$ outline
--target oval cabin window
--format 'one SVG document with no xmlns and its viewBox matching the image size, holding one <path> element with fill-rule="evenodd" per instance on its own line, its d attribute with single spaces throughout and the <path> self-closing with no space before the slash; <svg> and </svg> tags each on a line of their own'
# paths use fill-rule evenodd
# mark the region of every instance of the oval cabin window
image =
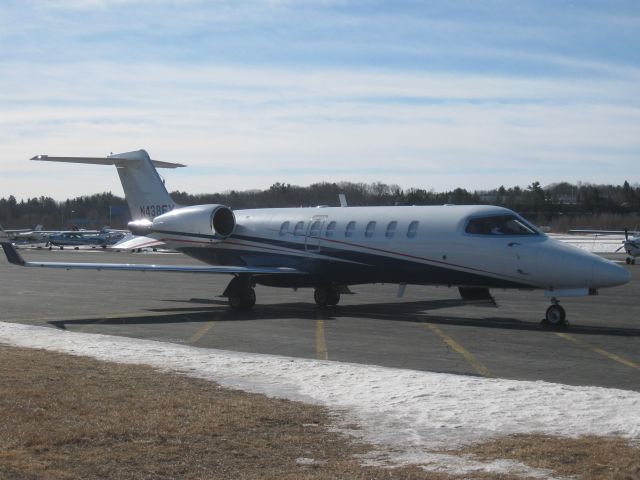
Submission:
<svg viewBox="0 0 640 480">
<path fill-rule="evenodd" d="M 394 237 L 396 231 L 397 225 L 397 221 L 391 221 L 388 225 L 385 234 L 386 238 L 390 238 Z"/>
<path fill-rule="evenodd" d="M 315 220 L 312 224 L 310 228 L 309 236 L 314 237 L 318 237 L 320 233 L 322 222 L 319 220 Z"/>
<path fill-rule="evenodd" d="M 375 221 L 370 221 L 367 225 L 365 231 L 365 237 L 370 238 L 372 237 L 375 231 L 376 223 Z"/>
<path fill-rule="evenodd" d="M 345 237 L 352 237 L 355 230 L 356 224 L 356 222 L 354 221 L 350 221 L 347 225 L 345 231 Z"/>
<path fill-rule="evenodd" d="M 333 237 L 336 229 L 336 223 L 335 221 L 331 221 L 327 226 L 326 231 L 326 236 L 329 237 Z"/>
<path fill-rule="evenodd" d="M 417 234 L 419 223 L 418 221 L 412 221 L 409 225 L 407 231 L 407 237 L 410 238 L 414 238 Z"/>
</svg>

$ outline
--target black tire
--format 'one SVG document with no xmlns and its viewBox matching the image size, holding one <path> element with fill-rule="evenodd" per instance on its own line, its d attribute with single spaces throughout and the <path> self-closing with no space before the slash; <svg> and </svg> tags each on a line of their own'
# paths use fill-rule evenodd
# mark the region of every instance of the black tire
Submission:
<svg viewBox="0 0 640 480">
<path fill-rule="evenodd" d="M 254 288 L 250 288 L 245 294 L 241 295 L 230 295 L 228 298 L 228 304 L 232 309 L 237 310 L 249 310 L 253 308 L 256 302 L 256 296 Z"/>
<path fill-rule="evenodd" d="M 248 292 L 246 294 L 243 298 L 243 308 L 246 309 L 251 309 L 255 306 L 256 300 L 256 296 L 255 291 L 253 288 L 249 288 Z"/>
<path fill-rule="evenodd" d="M 337 305 L 339 303 L 340 299 L 341 298 L 340 293 L 337 289 L 333 288 L 330 291 L 329 297 L 327 303 L 328 305 L 333 306 Z"/>
<path fill-rule="evenodd" d="M 314 292 L 314 299 L 316 303 L 319 307 L 326 307 L 329 303 L 330 296 L 328 288 L 324 287 L 317 287 Z"/>
<path fill-rule="evenodd" d="M 230 308 L 238 310 L 241 309 L 242 301 L 242 297 L 238 295 L 232 295 L 228 297 L 228 304 Z"/>
<path fill-rule="evenodd" d="M 631 259 L 632 258 L 628 257 L 626 258 L 626 262 L 628 265 L 631 264 Z"/>
<path fill-rule="evenodd" d="M 545 319 L 549 325 L 554 327 L 566 325 L 566 313 L 563 307 L 559 305 L 555 304 L 550 306 L 547 310 L 545 315 Z"/>
</svg>

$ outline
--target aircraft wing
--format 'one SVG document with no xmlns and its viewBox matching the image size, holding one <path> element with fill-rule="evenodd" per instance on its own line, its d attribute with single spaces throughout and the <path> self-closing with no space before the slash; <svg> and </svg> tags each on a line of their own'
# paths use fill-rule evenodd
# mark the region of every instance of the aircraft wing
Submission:
<svg viewBox="0 0 640 480">
<path fill-rule="evenodd" d="M 610 234 L 617 234 L 622 235 L 626 234 L 624 230 L 599 230 L 579 229 L 568 230 L 568 234 L 601 234 L 605 235 Z M 628 234 L 635 233 L 630 231 L 629 231 Z"/>
<path fill-rule="evenodd" d="M 225 266 L 192 266 L 188 265 L 184 266 L 145 264 L 90 263 L 39 262 L 27 262 L 10 242 L 3 239 L 0 242 L 9 262 L 13 264 L 25 267 L 55 268 L 68 270 L 72 269 L 95 270 L 144 271 L 190 273 L 231 274 L 306 274 L 306 272 L 290 268 L 280 267 L 247 267 Z"/>
</svg>

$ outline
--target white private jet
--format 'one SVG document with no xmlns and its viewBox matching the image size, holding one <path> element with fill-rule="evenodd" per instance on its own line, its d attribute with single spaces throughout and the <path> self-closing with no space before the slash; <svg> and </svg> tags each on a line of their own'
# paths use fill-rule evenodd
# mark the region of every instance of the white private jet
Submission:
<svg viewBox="0 0 640 480">
<path fill-rule="evenodd" d="M 566 324 L 566 312 L 556 299 L 562 297 L 595 295 L 600 288 L 622 285 L 630 280 L 630 272 L 615 263 L 550 238 L 513 211 L 496 206 L 427 206 L 272 208 L 233 211 L 225 205 L 203 205 L 180 207 L 173 202 L 154 166 L 172 168 L 183 165 L 151 160 L 146 151 L 140 150 L 101 158 L 36 156 L 33 160 L 112 165 L 116 166 L 133 219 L 128 228 L 144 242 L 154 239 L 207 264 L 202 266 L 183 266 L 97 263 L 29 262 L 24 260 L 8 241 L 0 239 L 9 262 L 20 266 L 71 269 L 124 270 L 232 274 L 233 278 L 223 293 L 232 309 L 250 309 L 256 304 L 254 285 L 296 288 L 315 288 L 314 299 L 319 306 L 336 305 L 350 285 L 373 283 L 398 283 L 402 292 L 406 284 L 457 286 L 463 300 L 493 302 L 489 288 L 540 289 L 552 300 L 543 322 L 556 326 Z"/>
</svg>

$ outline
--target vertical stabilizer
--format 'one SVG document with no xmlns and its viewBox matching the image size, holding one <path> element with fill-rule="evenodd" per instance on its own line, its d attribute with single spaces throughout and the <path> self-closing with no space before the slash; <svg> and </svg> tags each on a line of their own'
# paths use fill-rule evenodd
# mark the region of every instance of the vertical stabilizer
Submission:
<svg viewBox="0 0 640 480">
<path fill-rule="evenodd" d="M 178 206 L 172 199 L 166 189 L 163 181 L 157 172 L 156 168 L 174 168 L 186 166 L 181 164 L 151 160 L 148 154 L 144 149 L 135 151 L 111 155 L 107 157 L 52 157 L 45 155 L 39 155 L 31 159 L 33 160 L 105 165 L 115 165 L 117 169 L 130 211 L 132 219 L 152 218 L 172 210 Z"/>
<path fill-rule="evenodd" d="M 152 218 L 172 210 L 177 206 L 172 199 L 167 191 L 164 183 L 154 167 L 148 154 L 144 149 L 110 156 L 114 160 L 131 214 L 132 219 Z M 126 160 L 119 163 L 119 159 Z"/>
</svg>

